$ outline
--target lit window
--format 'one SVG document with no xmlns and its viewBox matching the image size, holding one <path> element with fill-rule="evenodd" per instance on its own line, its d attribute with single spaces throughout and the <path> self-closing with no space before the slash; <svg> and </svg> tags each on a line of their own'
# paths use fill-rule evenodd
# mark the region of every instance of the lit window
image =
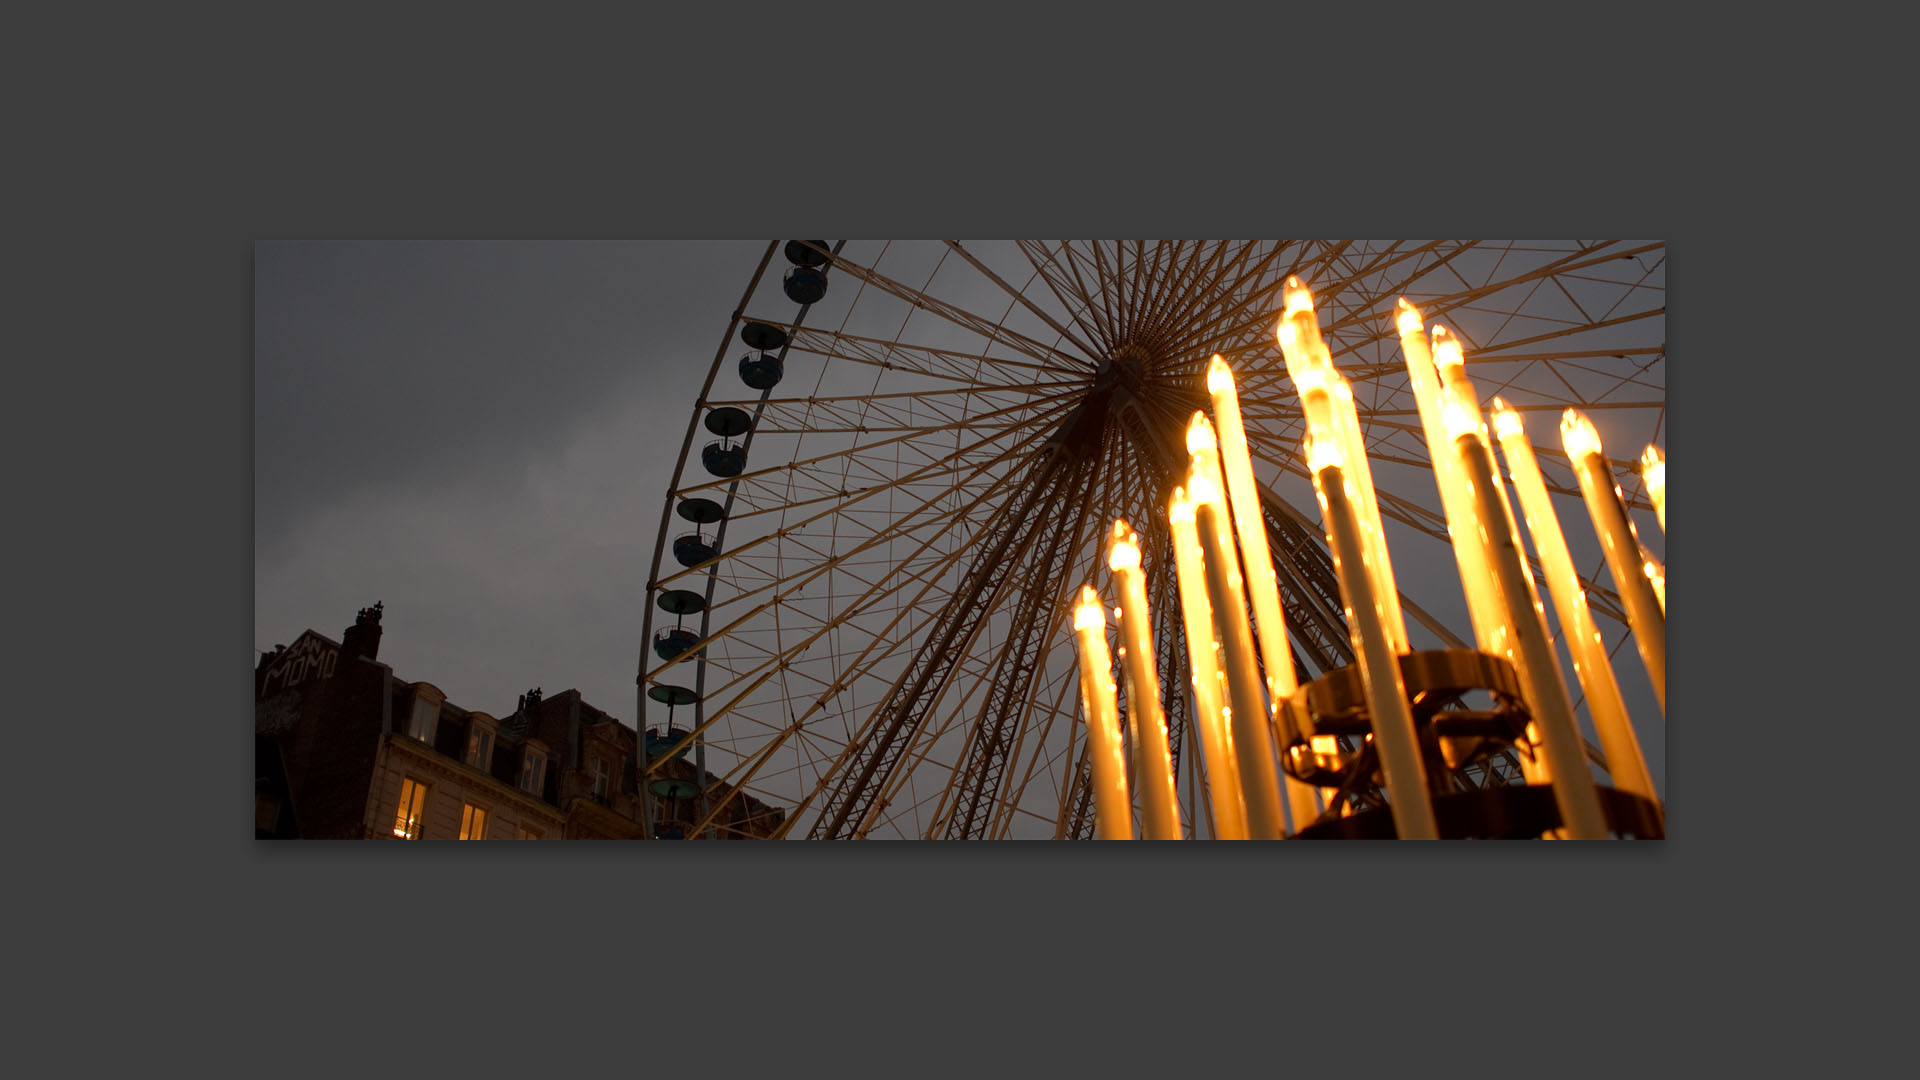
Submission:
<svg viewBox="0 0 1920 1080">
<path fill-rule="evenodd" d="M 526 750 L 519 781 L 519 788 L 537 795 L 542 793 L 544 786 L 545 758 L 543 754 L 533 750 Z"/>
<path fill-rule="evenodd" d="M 466 764 L 481 769 L 488 769 L 491 763 L 491 756 L 493 735 L 491 731 L 476 727 L 470 736 L 466 753 Z"/>
<path fill-rule="evenodd" d="M 461 830 L 459 838 L 463 840 L 478 840 L 486 838 L 488 813 L 486 809 L 468 803 L 464 805 Z"/>
<path fill-rule="evenodd" d="M 606 760 L 595 755 L 592 759 L 593 786 L 592 790 L 594 795 L 604 800 L 608 794 L 609 778 L 609 772 Z"/>
<path fill-rule="evenodd" d="M 524 840 L 537 840 L 542 838 L 542 831 L 523 825 L 519 828 L 519 839 Z"/>
<path fill-rule="evenodd" d="M 432 743 L 439 711 L 439 703 L 417 696 L 408 731 L 410 736 L 423 742 Z"/>
<path fill-rule="evenodd" d="M 399 805 L 393 830 L 395 836 L 399 838 L 412 839 L 418 838 L 420 825 L 423 819 L 427 788 L 411 778 L 403 778 Z"/>
</svg>

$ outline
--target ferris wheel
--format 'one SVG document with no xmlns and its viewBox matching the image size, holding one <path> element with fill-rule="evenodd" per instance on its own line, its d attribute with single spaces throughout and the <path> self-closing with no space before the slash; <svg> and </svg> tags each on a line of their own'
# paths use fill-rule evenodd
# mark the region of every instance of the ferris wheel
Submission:
<svg viewBox="0 0 1920 1080">
<path fill-rule="evenodd" d="M 640 725 L 675 756 L 699 761 L 700 783 L 669 782 L 686 836 L 724 832 L 728 802 L 749 796 L 785 812 L 777 836 L 796 838 L 1084 838 L 1094 831 L 1070 611 L 1078 587 L 1107 580 L 1102 543 L 1116 517 L 1140 528 L 1173 756 L 1184 789 L 1202 767 L 1180 672 L 1185 640 L 1162 519 L 1189 417 L 1208 408 L 1205 369 L 1215 353 L 1234 368 L 1300 682 L 1352 663 L 1341 601 L 1300 446 L 1307 429 L 1274 337 L 1284 281 L 1295 275 L 1310 286 L 1334 364 L 1351 384 L 1411 635 L 1442 648 L 1472 638 L 1393 314 L 1401 296 L 1459 337 L 1483 400 L 1498 394 L 1525 418 L 1564 521 L 1579 513 L 1579 485 L 1555 438 L 1563 409 L 1581 408 L 1600 429 L 1610 467 L 1652 550 L 1665 543 L 1634 462 L 1645 445 L 1665 440 L 1664 245 L 1658 242 L 1317 241 L 931 242 L 790 241 L 772 243 L 751 274 L 691 414 L 654 548 L 638 684 Z M 1626 688 L 1641 679 L 1624 612 L 1594 543 L 1574 551 L 1593 613 Z M 1204 802 L 1181 797 L 1186 834 L 1209 835 Z M 1661 741 L 1665 723 L 1652 707 L 1633 716 L 1643 741 Z M 1513 779 L 1497 761 L 1468 783 Z"/>
</svg>

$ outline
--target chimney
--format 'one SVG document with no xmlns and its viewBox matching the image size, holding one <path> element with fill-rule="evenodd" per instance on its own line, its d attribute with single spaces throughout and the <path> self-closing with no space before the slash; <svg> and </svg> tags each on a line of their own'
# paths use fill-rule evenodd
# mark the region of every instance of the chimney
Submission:
<svg viewBox="0 0 1920 1080">
<path fill-rule="evenodd" d="M 364 657 L 370 660 L 376 659 L 382 632 L 381 621 L 383 610 L 383 602 L 377 602 L 373 607 L 360 609 L 353 626 L 344 631 L 342 642 L 342 655 L 348 659 Z"/>
</svg>

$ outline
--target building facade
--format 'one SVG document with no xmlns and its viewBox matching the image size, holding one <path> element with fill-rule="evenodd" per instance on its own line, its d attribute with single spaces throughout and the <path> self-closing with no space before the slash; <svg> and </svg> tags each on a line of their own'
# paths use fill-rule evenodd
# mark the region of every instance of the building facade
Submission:
<svg viewBox="0 0 1920 1080">
<path fill-rule="evenodd" d="M 654 839 L 688 836 L 701 789 L 696 769 L 682 758 L 664 763 L 651 778 L 642 806 L 638 754 L 649 744 L 659 753 L 666 739 L 638 739 L 633 728 L 585 702 L 576 689 L 547 698 L 537 689 L 528 692 L 505 718 L 459 706 L 432 682 L 403 680 L 378 659 L 383 606 L 362 609 L 338 643 L 311 630 L 263 655 L 255 671 L 256 836 L 262 838 L 502 839 L 639 839 L 647 836 L 645 811 L 651 810 Z M 744 839 L 771 836 L 784 821 L 784 811 L 743 795 L 727 806 L 702 839 Z M 726 784 L 708 780 L 704 793 L 715 805 L 731 792 Z"/>
</svg>

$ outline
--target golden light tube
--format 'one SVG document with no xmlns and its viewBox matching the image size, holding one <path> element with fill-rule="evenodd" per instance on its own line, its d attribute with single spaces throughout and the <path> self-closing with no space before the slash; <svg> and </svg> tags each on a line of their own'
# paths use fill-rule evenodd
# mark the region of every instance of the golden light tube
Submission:
<svg viewBox="0 0 1920 1080">
<path fill-rule="evenodd" d="M 1127 680 L 1130 727 L 1135 737 L 1133 753 L 1142 806 L 1142 832 L 1148 840 L 1176 840 L 1182 838 L 1166 721 L 1160 701 L 1152 632 L 1137 536 L 1124 520 L 1116 520 L 1110 534 L 1109 563 L 1120 598 L 1119 629 L 1124 648 L 1122 666 Z"/>
<path fill-rule="evenodd" d="M 1222 472 L 1233 527 L 1249 580 L 1245 582 L 1254 613 L 1260 655 L 1266 676 L 1268 723 L 1277 730 L 1277 711 L 1297 688 L 1297 677 L 1286 635 L 1282 605 L 1231 369 L 1215 354 L 1208 368 L 1208 387 L 1221 427 L 1217 438 L 1204 413 L 1196 411 L 1189 425 L 1187 446 L 1196 463 L 1204 462 L 1210 453 Z M 1280 777 L 1296 832 L 1318 815 L 1312 787 L 1284 774 Z"/>
<path fill-rule="evenodd" d="M 1425 435 L 1436 484 L 1449 526 L 1449 535 L 1479 650 L 1505 656 L 1508 650 L 1497 598 L 1477 538 L 1479 526 L 1442 423 L 1443 394 L 1440 379 L 1418 309 L 1402 298 L 1398 301 L 1397 324 L 1410 381 Z M 1445 340 L 1444 327 L 1434 327 L 1435 338 Z"/>
<path fill-rule="evenodd" d="M 1496 396 L 1493 400 L 1493 423 L 1535 548 L 1547 577 L 1550 594 L 1616 788 L 1659 804 L 1641 748 L 1580 582 L 1520 414 Z"/>
<path fill-rule="evenodd" d="M 1661 610 L 1663 617 L 1665 612 L 1664 593 L 1665 576 L 1663 564 L 1652 556 L 1638 536 L 1637 525 L 1629 514 L 1627 519 L 1629 531 L 1642 561 L 1642 571 L 1652 588 Z M 1615 482 L 1614 489 L 1615 498 L 1623 508 L 1627 505 L 1625 495 L 1619 484 Z"/>
<path fill-rule="evenodd" d="M 1548 768 L 1561 820 L 1560 834 L 1572 839 L 1607 839 L 1609 833 L 1596 788 L 1584 758 L 1584 749 L 1544 622 L 1544 612 L 1526 577 L 1515 525 L 1498 488 L 1500 483 L 1489 447 L 1482 441 L 1482 426 L 1477 410 L 1470 412 L 1457 401 L 1449 401 L 1443 414 L 1458 459 L 1474 494 L 1489 566 L 1498 579 L 1515 645 L 1515 665 Z"/>
<path fill-rule="evenodd" d="M 1310 439 L 1307 453 L 1309 470 L 1314 479 L 1368 705 L 1374 743 L 1379 756 L 1397 837 L 1404 839 L 1437 839 L 1439 835 L 1397 654 L 1390 647 L 1379 603 L 1373 592 L 1372 576 L 1364 570 L 1359 516 L 1341 467 L 1339 445 Z"/>
<path fill-rule="evenodd" d="M 1279 839 L 1287 833 L 1281 807 L 1280 785 L 1263 686 L 1255 660 L 1251 634 L 1244 615 L 1243 584 L 1228 529 L 1224 499 L 1216 481 L 1206 475 L 1195 460 L 1186 490 L 1193 503 L 1210 608 L 1225 677 L 1228 723 L 1238 767 L 1249 835 L 1253 839 Z"/>
<path fill-rule="evenodd" d="M 1298 686 L 1286 634 L 1278 587 L 1232 371 L 1217 353 L 1210 362 L 1206 381 L 1219 425 L 1218 449 L 1236 536 L 1246 564 L 1247 588 L 1252 603 L 1270 697 L 1276 703 L 1292 695 Z M 1190 444 L 1196 434 L 1203 438 L 1209 433 L 1203 429 L 1197 433 L 1190 427 Z M 1196 420 L 1203 425 L 1206 417 L 1196 413 Z"/>
<path fill-rule="evenodd" d="M 1641 459 L 1641 471 L 1650 499 L 1654 505 L 1658 522 L 1663 531 L 1665 527 L 1664 520 L 1665 471 L 1664 452 L 1658 445 L 1650 443 L 1643 452 Z"/>
<path fill-rule="evenodd" d="M 1239 772 L 1223 702 L 1223 683 L 1218 663 L 1218 653 L 1193 505 L 1187 498 L 1184 487 L 1176 487 L 1170 500 L 1168 518 L 1175 559 L 1201 744 L 1206 766 L 1208 797 L 1219 839 L 1246 840 L 1249 836 Z"/>
<path fill-rule="evenodd" d="M 1624 506 L 1609 475 L 1598 434 L 1588 417 L 1573 408 L 1562 413 L 1561 434 L 1563 447 L 1573 465 L 1590 518 L 1603 547 L 1609 570 L 1619 591 L 1642 662 L 1664 714 L 1664 611 L 1644 571 L 1644 560 Z"/>
<path fill-rule="evenodd" d="M 1110 656 L 1105 635 L 1105 610 L 1091 585 L 1083 585 L 1074 621 L 1078 651 L 1082 710 L 1087 722 L 1090 763 L 1096 815 L 1096 839 L 1125 840 L 1133 839 L 1131 803 L 1128 791 Z"/>
<path fill-rule="evenodd" d="M 1526 662 L 1516 649 L 1514 628 L 1500 578 L 1489 565 L 1489 532 L 1483 528 L 1471 481 L 1463 473 L 1446 420 L 1450 405 L 1475 418 L 1480 415 L 1476 391 L 1464 374 L 1464 354 L 1459 340 L 1443 325 L 1436 325 L 1431 332 L 1431 354 L 1436 369 L 1435 430 L 1439 441 L 1434 460 L 1446 462 L 1445 473 L 1462 520 L 1457 530 L 1450 519 L 1450 535 L 1463 538 L 1469 554 L 1462 564 L 1462 584 L 1469 597 L 1470 614 L 1476 611 L 1476 635 L 1481 618 L 1487 626 L 1480 648 L 1506 659 L 1518 668 Z M 1544 755 L 1524 752 L 1517 760 L 1528 785 L 1550 783 L 1551 770 Z M 1539 747 L 1538 727 L 1530 723 L 1526 734 L 1531 747 Z M 1522 560 L 1522 577 L 1530 591 L 1533 586 L 1530 571 Z M 1503 486 L 1497 492 L 1505 514 L 1511 517 Z"/>
<path fill-rule="evenodd" d="M 1298 277 L 1290 275 L 1283 284 L 1283 313 L 1276 326 L 1276 336 L 1291 375 L 1298 379 L 1297 366 L 1325 366 L 1330 363 L 1330 353 L 1320 333 L 1310 291 Z"/>
<path fill-rule="evenodd" d="M 1368 568 L 1383 609 L 1383 621 L 1397 653 L 1406 653 L 1410 648 L 1371 476 L 1370 464 L 1367 457 L 1350 384 L 1336 372 L 1331 381 L 1333 416 L 1336 432 L 1342 441 L 1345 470 L 1353 487 L 1363 533 L 1364 548 L 1368 557 Z"/>
<path fill-rule="evenodd" d="M 1276 326 L 1276 337 L 1306 417 L 1310 436 L 1318 440 L 1336 439 L 1342 445 L 1364 530 L 1362 542 L 1367 555 L 1366 567 L 1389 611 L 1387 626 L 1395 652 L 1406 652 L 1409 646 L 1364 449 L 1350 390 L 1332 363 L 1329 350 L 1321 336 L 1310 290 L 1296 277 L 1288 277 L 1284 287 L 1284 311 Z"/>
</svg>

